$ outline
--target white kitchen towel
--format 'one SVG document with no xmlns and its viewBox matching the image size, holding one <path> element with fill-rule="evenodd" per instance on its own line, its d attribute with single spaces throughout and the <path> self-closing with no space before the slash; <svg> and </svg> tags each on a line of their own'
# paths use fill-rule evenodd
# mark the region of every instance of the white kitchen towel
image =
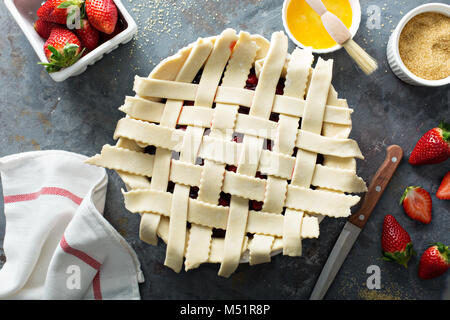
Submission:
<svg viewBox="0 0 450 320">
<path fill-rule="evenodd" d="M 106 220 L 103 215 L 108 179 L 105 169 L 85 164 L 86 156 L 64 151 L 37 151 L 17 154 L 0 158 L 0 167 L 3 190 L 6 225 L 3 245 L 6 261 L 0 272 L 0 299 L 140 299 L 138 283 L 144 281 L 139 261 L 134 251 L 126 241 Z"/>
</svg>

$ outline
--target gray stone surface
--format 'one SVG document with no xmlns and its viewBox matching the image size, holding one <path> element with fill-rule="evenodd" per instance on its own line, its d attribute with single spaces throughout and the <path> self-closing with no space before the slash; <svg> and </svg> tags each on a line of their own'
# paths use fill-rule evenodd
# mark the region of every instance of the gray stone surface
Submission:
<svg viewBox="0 0 450 320">
<path fill-rule="evenodd" d="M 112 138 L 116 123 L 122 115 L 117 109 L 123 102 L 125 95 L 132 95 L 133 75 L 146 76 L 159 61 L 200 36 L 218 35 L 226 26 L 261 34 L 269 38 L 273 31 L 282 30 L 281 9 L 282 1 L 263 0 L 217 1 L 171 1 L 125 0 L 124 4 L 138 23 L 139 33 L 132 42 L 115 50 L 81 75 L 61 83 L 54 83 L 37 63 L 38 58 L 2 2 L 0 6 L 0 21 L 3 31 L 0 35 L 0 156 L 40 149 L 60 149 L 90 155 L 97 153 L 105 143 L 114 143 Z M 433 88 L 416 87 L 405 84 L 395 77 L 388 67 L 385 52 L 388 37 L 402 16 L 409 10 L 427 1 L 414 0 L 394 1 L 363 1 L 361 27 L 354 39 L 379 61 L 380 69 L 369 78 L 358 70 L 343 50 L 323 57 L 335 59 L 333 83 L 340 96 L 346 98 L 354 110 L 352 138 L 358 141 L 366 159 L 358 162 L 358 174 L 368 182 L 384 158 L 385 146 L 398 143 L 408 155 L 421 135 L 444 118 L 449 119 L 449 87 Z M 327 294 L 326 299 L 440 299 L 444 292 L 445 276 L 434 280 L 422 281 L 417 276 L 418 256 L 412 260 L 408 269 L 381 260 L 380 234 L 384 214 L 393 214 L 411 235 L 419 255 L 429 242 L 440 241 L 450 244 L 450 203 L 437 199 L 435 193 L 443 176 L 449 169 L 449 161 L 433 166 L 411 167 L 404 158 L 397 172 Z M 140 241 L 138 235 L 139 217 L 125 211 L 120 190 L 123 184 L 115 172 L 110 172 L 105 216 L 135 249 L 141 261 L 146 281 L 141 287 L 142 298 L 148 299 L 307 299 L 344 223 L 345 219 L 325 219 L 321 224 L 320 239 L 304 240 L 304 257 L 294 258 L 276 255 L 271 263 L 250 267 L 244 263 L 229 280 L 217 276 L 218 265 L 204 265 L 187 273 L 176 274 L 164 266 L 165 246 L 161 241 L 156 248 Z M 406 185 L 421 185 L 431 192 L 433 201 L 433 222 L 427 226 L 408 218 L 397 203 Z M 366 270 L 369 265 L 378 265 L 381 269 L 381 289 L 373 291 L 366 288 Z M 366 27 L 368 5 L 378 5 L 381 10 L 381 28 L 372 30 Z M 5 222 L 4 215 L 0 215 L 0 267 L 6 259 L 2 250 Z M 290 52 L 295 47 L 291 41 Z"/>
</svg>

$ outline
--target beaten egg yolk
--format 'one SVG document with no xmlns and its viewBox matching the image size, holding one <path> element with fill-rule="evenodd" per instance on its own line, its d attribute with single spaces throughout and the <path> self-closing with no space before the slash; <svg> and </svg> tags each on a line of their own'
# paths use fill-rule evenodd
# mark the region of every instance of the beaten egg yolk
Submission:
<svg viewBox="0 0 450 320">
<path fill-rule="evenodd" d="M 287 9 L 286 18 L 287 24 L 292 36 L 305 46 L 311 47 L 314 49 L 326 49 L 334 46 L 337 44 L 328 33 L 323 25 L 320 17 L 308 4 L 305 0 L 291 0 L 288 5 Z M 336 15 L 344 24 L 348 28 L 352 25 L 352 9 L 348 0 L 322 0 L 327 10 Z"/>
</svg>

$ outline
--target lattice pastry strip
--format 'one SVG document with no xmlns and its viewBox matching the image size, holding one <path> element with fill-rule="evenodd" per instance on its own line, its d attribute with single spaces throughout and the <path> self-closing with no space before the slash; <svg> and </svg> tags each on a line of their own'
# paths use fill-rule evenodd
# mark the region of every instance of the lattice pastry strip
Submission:
<svg viewBox="0 0 450 320">
<path fill-rule="evenodd" d="M 301 256 L 301 239 L 318 237 L 320 216 L 346 217 L 360 198 L 346 193 L 358 193 L 367 190 L 364 181 L 356 175 L 354 158 L 363 158 L 356 142 L 347 138 L 351 128 L 351 111 L 344 100 L 338 99 L 331 85 L 332 61 L 320 60 L 312 70 L 313 57 L 310 51 L 297 49 L 291 55 L 287 54 L 287 38 L 282 32 L 274 33 L 270 42 L 259 36 L 227 29 L 219 36 L 199 40 L 166 59 L 154 69 L 148 78 L 135 77 L 135 97 L 127 97 L 121 109 L 127 116 L 118 122 L 114 135 L 118 142 L 116 146 L 105 145 L 100 153 L 86 162 L 116 170 L 126 184 L 128 191 L 123 191 L 126 209 L 141 215 L 140 238 L 148 243 L 156 244 L 158 234 L 167 244 L 165 264 L 179 273 L 184 257 L 186 271 L 206 262 L 220 263 L 219 275 L 228 277 L 246 256 L 252 264 L 268 262 L 272 253 L 282 249 L 285 255 Z M 323 163 L 317 162 L 318 154 L 323 155 Z"/>
<path fill-rule="evenodd" d="M 284 95 L 295 98 L 300 99 L 304 98 L 311 70 L 311 66 L 314 58 L 310 49 L 303 50 L 295 49 L 289 62 L 286 73 L 286 81 L 284 89 Z M 301 241 L 301 234 L 304 212 L 288 208 L 285 213 L 285 217 L 283 233 L 283 254 L 291 256 L 301 256 L 302 252 Z M 286 140 L 284 136 L 292 137 L 292 135 L 287 135 L 282 129 L 291 131 L 295 131 L 298 127 L 299 119 L 288 115 L 281 114 L 279 121 L 280 125 L 279 129 L 278 140 L 281 141 L 279 146 L 275 145 L 280 152 L 287 154 L 292 154 L 298 136 Z M 282 143 L 282 141 L 287 141 L 290 143 Z M 306 112 L 304 108 L 303 114 Z M 294 173 L 295 167 L 292 172 Z"/>
<path fill-rule="evenodd" d="M 176 87 L 172 86 L 173 82 L 169 81 L 136 77 L 135 80 L 135 90 L 139 95 L 144 96 L 149 94 L 162 99 L 178 99 L 183 96 L 188 100 L 194 100 L 199 86 L 195 84 L 177 83 Z M 231 87 L 224 87 L 220 86 L 217 90 L 214 102 L 218 103 L 250 107 L 252 101 L 254 96 L 254 92 L 250 90 Z M 306 101 L 301 99 L 295 99 L 288 96 L 276 95 L 273 104 L 272 112 L 297 117 L 302 117 L 304 113 L 304 109 L 306 105 Z M 148 114 L 145 110 L 147 106 L 155 107 L 154 104 L 143 104 L 134 97 L 132 98 L 128 97 L 122 109 L 133 117 L 154 122 L 159 122 L 159 115 L 160 105 L 155 106 L 159 109 L 152 114 Z M 326 107 L 323 121 L 327 123 L 347 125 L 351 124 L 350 115 L 353 110 L 349 109 L 344 109 L 338 106 L 327 104 Z M 193 124 L 193 112 L 185 111 L 180 114 L 177 124 L 186 125 Z M 194 110 L 196 114 L 204 119 L 211 119 L 215 111 L 207 108 Z M 211 123 L 210 121 L 203 121 L 201 126 L 209 127 Z M 238 114 L 238 119 L 248 118 L 248 115 L 242 114 Z M 148 119 L 141 118 L 144 113 Z M 240 129 L 248 129 L 242 126 Z M 139 111 L 142 115 L 137 115 Z M 263 121 L 263 119 L 258 120 Z"/>
<path fill-rule="evenodd" d="M 239 37 L 233 48 L 233 53 L 222 80 L 222 85 L 244 87 L 246 76 L 253 60 L 253 56 L 256 55 L 256 47 L 250 39 L 250 34 L 242 32 Z M 199 187 L 198 199 L 209 203 L 216 204 L 219 200 L 221 190 L 225 171 L 225 165 L 205 159 Z M 194 268 L 207 261 L 210 252 L 210 245 L 212 238 L 212 228 L 196 225 L 191 225 L 189 244 L 186 256 L 185 268 L 188 270 Z M 235 126 L 239 106 L 217 104 L 211 122 L 211 129 L 210 136 L 226 140 L 230 140 L 232 135 L 232 130 Z"/>
<path fill-rule="evenodd" d="M 225 68 L 231 54 L 231 44 L 237 40 L 236 32 L 230 29 L 223 32 L 221 36 L 215 41 L 213 49 L 204 67 L 194 102 L 194 106 L 203 105 L 203 106 L 212 107 L 214 96 L 220 81 L 222 73 Z M 172 268 L 176 272 L 180 272 L 183 263 L 186 233 L 186 227 L 190 187 L 179 184 L 175 184 L 171 209 L 171 216 L 176 214 L 175 219 L 170 219 L 169 232 L 165 265 Z M 182 149 L 180 153 L 180 161 L 194 164 L 198 153 L 204 131 L 203 127 L 188 126 L 185 132 Z"/>
<path fill-rule="evenodd" d="M 187 57 L 185 62 L 181 67 L 175 78 L 175 82 L 191 82 L 209 56 L 212 49 L 212 43 L 209 41 L 204 41 L 200 39 Z M 155 154 L 154 174 L 151 181 L 151 188 L 157 190 L 166 190 L 169 179 L 169 171 L 172 151 L 158 148 Z M 159 223 L 159 215 L 153 214 L 144 214 L 141 219 L 140 232 L 141 238 L 145 241 L 155 245 L 157 241 L 157 231 Z M 167 100 L 161 120 L 161 127 L 175 127 L 180 112 L 183 104 L 182 101 Z"/>
<path fill-rule="evenodd" d="M 303 98 L 304 90 L 308 77 L 310 66 L 312 62 L 312 55 L 309 51 L 310 59 L 304 57 L 301 50 L 295 50 L 290 60 L 284 87 L 284 95 L 289 96 L 296 96 Z M 297 136 L 297 130 L 299 122 L 299 117 L 294 117 L 287 115 L 280 114 L 278 122 L 278 128 L 276 137 L 273 147 L 274 151 L 288 155 L 292 154 Z M 271 212 L 282 213 L 285 201 L 287 190 L 287 180 L 273 176 L 267 177 L 267 190 L 264 203 L 262 210 Z M 253 264 L 270 261 L 271 247 L 266 246 L 267 242 L 273 244 L 274 238 L 269 242 L 267 236 L 254 238 L 252 242 L 259 242 L 259 246 L 255 244 L 250 247 L 250 264 Z M 300 226 L 295 234 L 295 240 L 288 242 L 288 238 L 294 234 L 289 232 L 293 229 L 285 228 L 283 233 L 284 245 L 288 246 L 295 241 L 301 244 L 301 221 L 303 213 L 299 212 L 292 216 L 290 223 Z M 301 255 L 301 251 L 297 251 L 297 255 Z M 308 51 L 304 51 L 306 56 Z"/>
<path fill-rule="evenodd" d="M 277 84 L 281 74 L 287 52 L 287 38 L 284 34 L 278 33 L 273 33 L 272 38 L 271 45 L 264 65 L 262 69 L 249 112 L 249 115 L 265 119 L 269 119 L 272 108 Z M 223 261 L 219 270 L 219 275 L 227 277 L 236 269 L 240 259 L 240 255 L 237 248 L 240 248 L 239 243 L 243 237 L 245 232 L 247 221 L 248 200 L 245 200 L 240 197 L 232 196 L 230 204 L 230 215 L 225 238 L 225 256 Z M 241 154 L 240 160 L 237 169 L 237 173 L 245 174 L 250 176 L 254 176 L 258 168 L 259 159 L 264 141 L 262 138 L 246 135 L 243 140 L 244 150 Z M 256 236 L 253 240 L 257 243 L 252 247 L 262 247 L 260 241 L 265 241 L 266 239 Z M 254 257 L 253 250 L 251 250 L 250 263 Z M 264 250 L 256 256 L 264 255 Z M 267 249 L 267 245 L 263 246 Z"/>
</svg>

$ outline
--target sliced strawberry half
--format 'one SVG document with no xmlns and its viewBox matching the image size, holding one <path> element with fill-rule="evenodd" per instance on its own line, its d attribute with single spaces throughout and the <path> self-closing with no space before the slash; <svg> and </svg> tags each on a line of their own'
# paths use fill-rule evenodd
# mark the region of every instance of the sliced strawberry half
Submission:
<svg viewBox="0 0 450 320">
<path fill-rule="evenodd" d="M 450 200 L 450 170 L 444 177 L 436 194 L 436 197 L 443 200 Z"/>
<path fill-rule="evenodd" d="M 427 224 L 431 222 L 432 216 L 432 200 L 430 194 L 424 189 L 420 187 L 416 186 L 411 186 L 406 188 L 405 192 L 400 200 L 400 204 L 402 204 L 406 214 L 412 219 Z"/>
</svg>

